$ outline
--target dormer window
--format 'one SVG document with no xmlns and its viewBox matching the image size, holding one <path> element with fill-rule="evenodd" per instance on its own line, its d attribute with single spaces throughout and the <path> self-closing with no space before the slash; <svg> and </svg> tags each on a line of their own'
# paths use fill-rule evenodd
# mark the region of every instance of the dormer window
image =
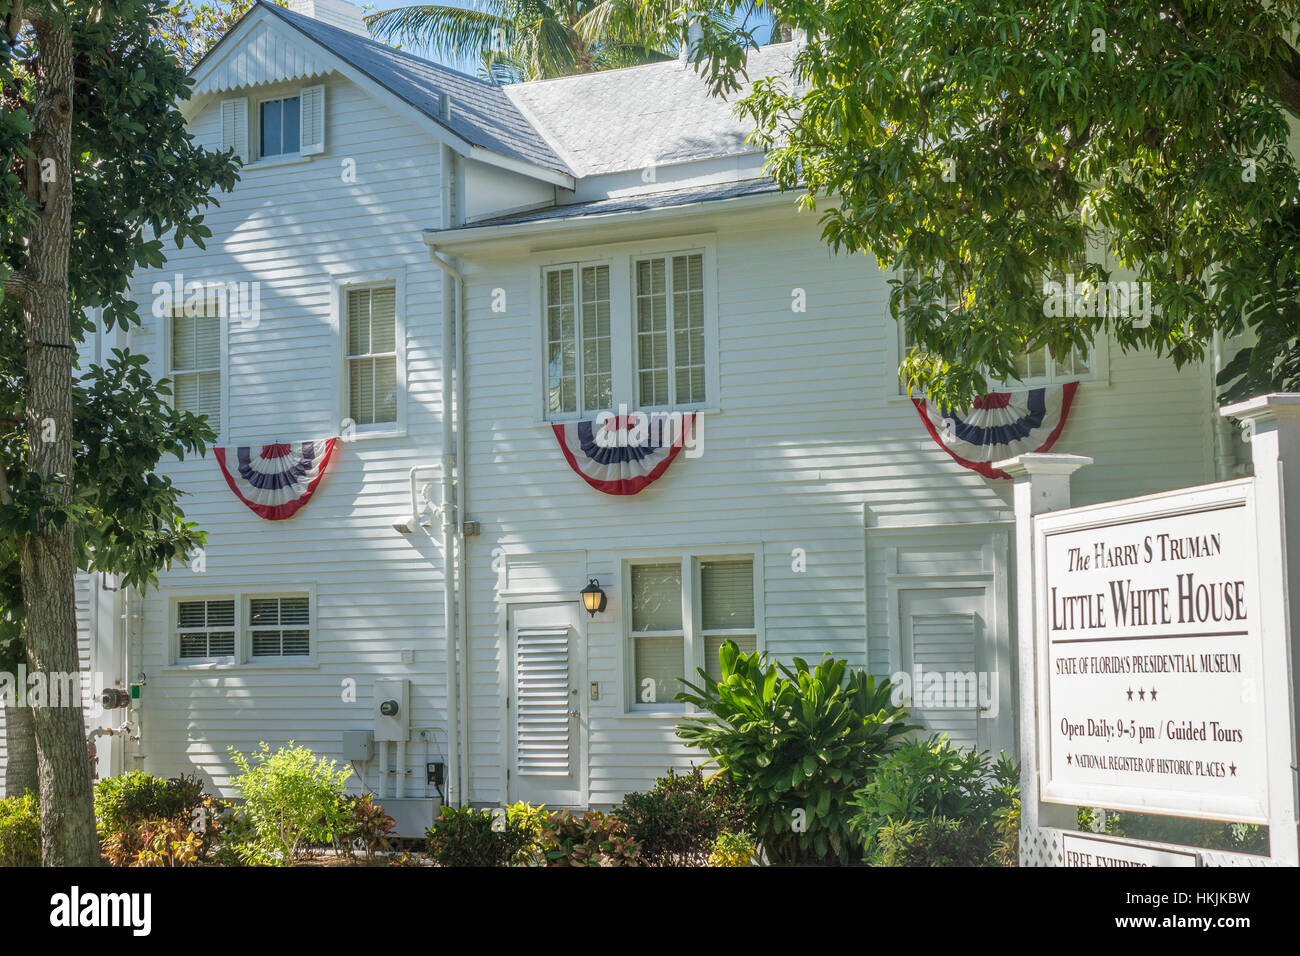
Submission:
<svg viewBox="0 0 1300 956">
<path fill-rule="evenodd" d="M 317 85 L 285 91 L 284 95 L 272 96 L 254 103 L 252 110 L 247 96 L 223 100 L 220 105 L 221 135 L 221 149 L 233 151 L 246 165 L 266 161 L 280 161 L 322 153 L 325 148 L 325 86 Z"/>
<path fill-rule="evenodd" d="M 260 156 L 264 158 L 298 153 L 300 140 L 300 100 L 297 96 L 262 101 L 260 105 Z"/>
</svg>

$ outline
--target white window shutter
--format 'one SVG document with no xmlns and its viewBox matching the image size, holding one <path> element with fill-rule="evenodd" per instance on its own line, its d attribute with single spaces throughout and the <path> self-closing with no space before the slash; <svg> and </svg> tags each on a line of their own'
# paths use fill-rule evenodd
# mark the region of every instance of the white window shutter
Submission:
<svg viewBox="0 0 1300 956">
<path fill-rule="evenodd" d="M 300 133 L 300 154 L 305 155 L 319 154 L 325 150 L 325 134 L 324 85 L 301 88 L 300 94 L 300 108 L 301 112 Z"/>
<path fill-rule="evenodd" d="M 223 150 L 234 150 L 237 156 L 245 162 L 249 161 L 247 98 L 234 98 L 221 101 L 221 145 Z"/>
</svg>

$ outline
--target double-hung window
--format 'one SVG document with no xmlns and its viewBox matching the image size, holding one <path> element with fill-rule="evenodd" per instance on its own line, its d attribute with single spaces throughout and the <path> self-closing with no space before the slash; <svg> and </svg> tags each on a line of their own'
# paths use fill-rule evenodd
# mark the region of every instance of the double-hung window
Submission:
<svg viewBox="0 0 1300 956">
<path fill-rule="evenodd" d="M 630 563 L 626 580 L 630 593 L 629 629 L 627 656 L 632 683 L 629 704 L 633 710 L 661 710 L 678 706 L 673 699 L 682 689 L 682 678 L 698 684 L 697 668 L 701 666 L 714 681 L 720 678 L 719 652 L 727 639 L 735 642 L 741 652 L 750 653 L 758 647 L 753 557 L 690 557 L 674 560 Z"/>
<path fill-rule="evenodd" d="M 197 298 L 185 306 L 177 305 L 170 315 L 170 358 L 168 376 L 172 380 L 173 404 L 177 411 L 187 411 L 207 418 L 214 431 L 221 432 L 221 319 L 216 300 L 210 297 L 201 301 Z"/>
<path fill-rule="evenodd" d="M 700 252 L 639 259 L 634 265 L 636 398 L 641 408 L 686 406 L 704 403 L 707 397 L 705 339 L 703 256 Z"/>
<path fill-rule="evenodd" d="M 610 266 L 606 264 L 568 265 L 548 269 L 544 272 L 546 357 L 546 399 L 548 414 L 556 416 L 610 410 L 613 404 L 613 360 L 611 330 Z"/>
<path fill-rule="evenodd" d="M 399 380 L 396 289 L 391 283 L 371 286 L 347 287 L 345 294 L 345 308 L 346 376 L 348 392 L 348 415 L 357 426 L 393 426 L 398 422 L 401 384 Z"/>
<path fill-rule="evenodd" d="M 636 564 L 630 568 L 631 594 L 631 649 L 634 678 L 634 702 L 643 705 L 672 705 L 676 694 L 682 690 L 681 680 L 686 674 L 686 640 L 683 619 L 682 566 L 680 562 L 663 564 Z"/>
</svg>

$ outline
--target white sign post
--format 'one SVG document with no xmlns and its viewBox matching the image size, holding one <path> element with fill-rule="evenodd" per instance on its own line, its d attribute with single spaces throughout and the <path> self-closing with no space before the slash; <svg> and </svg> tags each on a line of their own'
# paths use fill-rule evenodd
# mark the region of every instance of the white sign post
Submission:
<svg viewBox="0 0 1300 956">
<path fill-rule="evenodd" d="M 1074 815 L 1080 806 L 1268 825 L 1271 865 L 1300 865 L 1297 801 L 1294 622 L 1300 618 L 1300 395 L 1270 395 L 1221 411 L 1247 423 L 1255 477 L 1079 508 L 1069 508 L 1068 475 L 1086 461 L 1071 456 L 1033 455 L 998 464 L 1016 480 L 1020 712 L 1018 716 L 1022 770 L 1021 865 L 1078 866 L 1259 865 L 1261 857 L 1074 832 Z"/>
</svg>

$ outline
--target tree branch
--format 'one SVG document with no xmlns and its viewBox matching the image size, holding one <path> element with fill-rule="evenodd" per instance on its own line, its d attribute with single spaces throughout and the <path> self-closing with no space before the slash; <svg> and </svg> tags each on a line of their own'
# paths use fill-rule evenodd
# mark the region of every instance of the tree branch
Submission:
<svg viewBox="0 0 1300 956">
<path fill-rule="evenodd" d="M 1284 107 L 1300 118 L 1300 53 L 1288 44 L 1275 66 L 1275 92 Z"/>
</svg>

